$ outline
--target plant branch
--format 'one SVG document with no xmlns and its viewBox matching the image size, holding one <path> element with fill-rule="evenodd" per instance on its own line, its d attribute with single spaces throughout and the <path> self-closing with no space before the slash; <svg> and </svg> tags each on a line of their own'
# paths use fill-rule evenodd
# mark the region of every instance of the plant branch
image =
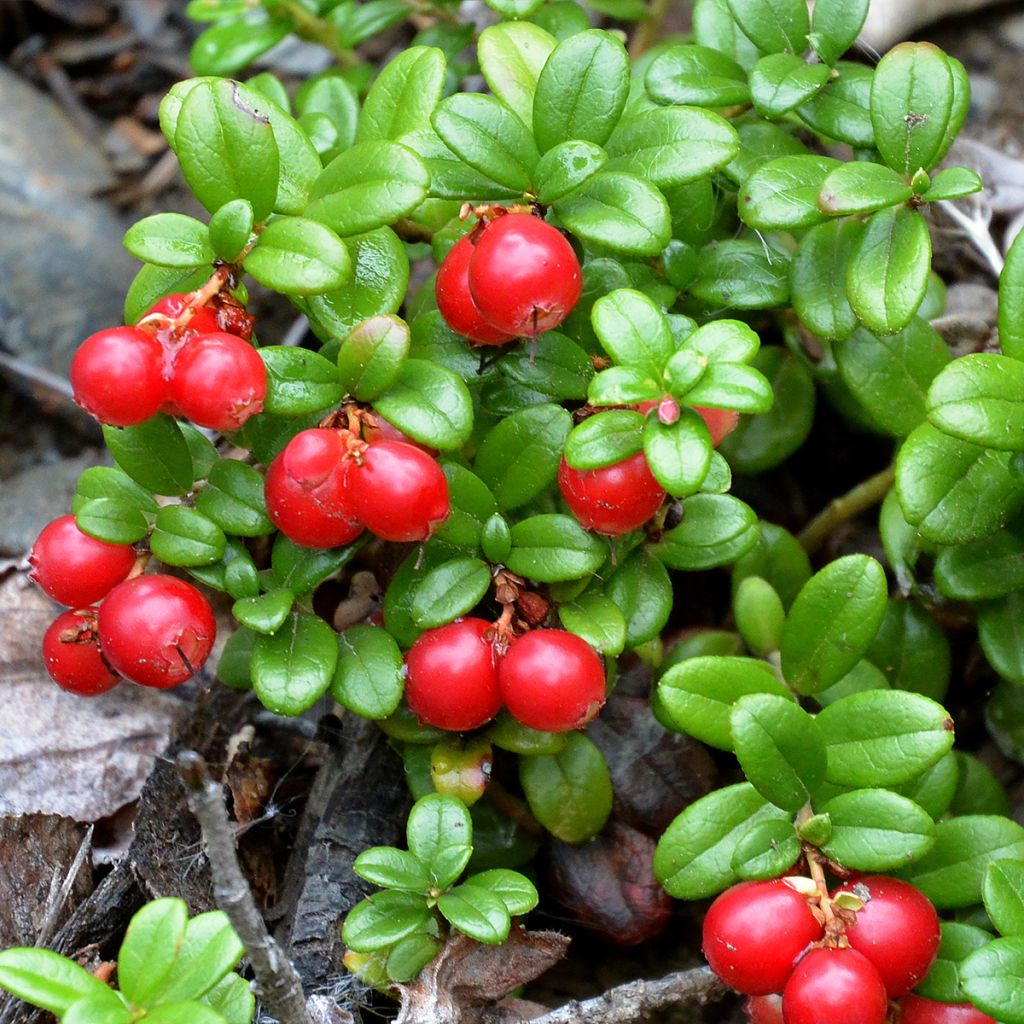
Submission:
<svg viewBox="0 0 1024 1024">
<path fill-rule="evenodd" d="M 358 66 L 363 63 L 360 57 L 352 50 L 341 45 L 335 28 L 328 22 L 311 13 L 298 2 L 285 2 L 284 11 L 293 23 L 294 31 L 299 38 L 322 45 L 332 53 L 342 68 L 350 69 Z"/>
<path fill-rule="evenodd" d="M 645 52 L 656 40 L 661 30 L 662 24 L 668 12 L 671 0 L 650 0 L 646 16 L 639 26 L 629 45 L 629 55 L 634 61 Z"/>
<path fill-rule="evenodd" d="M 580 1002 L 575 1001 L 532 1020 L 529 1024 L 639 1024 L 647 1019 L 652 1012 L 684 1002 L 695 1000 L 703 1003 L 724 996 L 729 989 L 706 966 L 670 974 L 660 979 L 648 981 L 641 980 L 619 985 L 594 998 Z"/>
<path fill-rule="evenodd" d="M 797 538 L 808 553 L 814 553 L 836 529 L 868 509 L 880 503 L 893 485 L 895 478 L 895 468 L 891 465 L 879 473 L 862 482 L 845 494 L 835 499 L 804 528 Z"/>
<path fill-rule="evenodd" d="M 217 904 L 226 914 L 244 946 L 255 976 L 258 995 L 271 1014 L 283 1024 L 313 1024 L 307 1008 L 300 978 L 281 948 L 269 934 L 264 921 L 254 902 L 249 886 L 241 871 L 237 857 L 234 834 L 228 819 L 220 785 L 210 778 L 205 761 L 197 752 L 189 750 L 179 754 L 177 760 L 178 771 L 188 791 L 189 806 L 200 824 L 210 865 Z"/>
<path fill-rule="evenodd" d="M 994 242 L 989 227 L 991 213 L 986 217 L 976 218 L 968 216 L 953 201 L 943 200 L 938 204 L 945 214 L 951 218 L 964 232 L 970 242 L 986 262 L 997 279 L 1001 276 L 1005 263 L 1004 257 Z"/>
</svg>

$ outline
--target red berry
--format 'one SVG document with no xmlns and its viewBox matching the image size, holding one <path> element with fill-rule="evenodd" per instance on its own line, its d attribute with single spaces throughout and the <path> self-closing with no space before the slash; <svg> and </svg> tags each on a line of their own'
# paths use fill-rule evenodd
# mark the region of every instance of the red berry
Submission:
<svg viewBox="0 0 1024 1024">
<path fill-rule="evenodd" d="M 519 336 L 533 336 L 558 326 L 571 312 L 582 294 L 582 275 L 578 260 L 570 244 L 562 234 L 544 220 L 529 214 L 507 214 L 488 224 L 477 237 L 469 265 L 468 281 L 470 294 L 482 316 L 500 330 Z"/>
<path fill-rule="evenodd" d="M 363 532 L 345 490 L 346 450 L 343 436 L 338 430 L 310 429 L 298 433 L 272 462 L 265 479 L 265 497 L 269 516 L 281 532 L 296 544 L 314 548 L 330 548 L 350 543 Z"/>
<path fill-rule="evenodd" d="M 478 345 L 502 345 L 514 340 L 516 336 L 500 330 L 486 321 L 477 308 L 469 291 L 468 278 L 469 263 L 474 251 L 474 243 L 468 235 L 461 238 L 450 251 L 438 270 L 435 286 L 435 294 L 438 308 L 449 327 Z"/>
<path fill-rule="evenodd" d="M 493 645 L 486 635 L 492 627 L 488 622 L 475 618 L 467 618 L 424 632 L 406 654 L 405 696 L 409 707 L 423 723 L 448 731 L 465 731 L 477 728 L 494 717 L 502 704 L 497 680 L 496 659 Z"/>
<path fill-rule="evenodd" d="M 651 473 L 642 451 L 614 465 L 598 469 L 584 471 L 572 469 L 563 457 L 558 474 L 559 487 L 567 504 L 582 525 L 597 532 L 613 536 L 620 535 L 640 527 L 652 517 L 664 501 L 665 491 Z"/>
<path fill-rule="evenodd" d="M 898 1024 L 997 1024 L 993 1018 L 970 1004 L 949 1004 L 926 999 L 913 994 L 907 994 L 902 1001 L 902 1010 Z"/>
<path fill-rule="evenodd" d="M 502 697 L 509 711 L 517 720 L 531 728 L 549 732 L 563 732 L 581 728 L 596 716 L 605 701 L 606 691 L 605 673 L 600 660 L 592 648 L 580 637 L 562 630 L 533 630 L 514 640 L 499 665 L 498 676 Z"/>
<path fill-rule="evenodd" d="M 791 974 L 794 964 L 811 944 L 821 938 L 824 929 L 814 916 L 806 899 L 782 879 L 765 881 L 748 881 L 735 885 L 717 897 L 707 912 L 703 926 L 703 952 L 713 972 L 735 990 L 751 996 L 767 995 L 781 991 Z"/>
<path fill-rule="evenodd" d="M 114 426 L 129 426 L 141 423 L 157 413 L 166 397 L 166 382 L 164 378 L 164 349 L 153 335 L 135 327 L 118 327 L 94 333 L 81 344 L 72 360 L 70 375 L 75 401 L 101 423 Z"/>
<path fill-rule="evenodd" d="M 717 447 L 736 427 L 739 421 L 739 414 L 733 410 L 713 408 L 694 407 L 694 411 L 701 415 L 709 429 L 713 446 Z"/>
<path fill-rule="evenodd" d="M 407 443 L 386 440 L 369 445 L 362 457 L 362 465 L 352 461 L 347 468 L 347 485 L 352 509 L 360 521 L 376 536 L 389 541 L 425 541 L 449 515 L 450 505 L 447 481 L 439 464 L 422 450 Z"/>
<path fill-rule="evenodd" d="M 103 659 L 96 632 L 96 614 L 93 610 L 64 612 L 53 622 L 44 635 L 43 644 L 44 663 L 51 678 L 64 689 L 81 696 L 96 696 L 112 689 L 121 681 Z"/>
<path fill-rule="evenodd" d="M 267 376 L 264 363 L 252 346 L 233 335 L 225 333 L 211 333 L 197 336 L 185 344 L 175 356 L 169 387 L 170 400 L 196 425 L 220 431 L 235 431 L 252 416 L 262 410 L 267 388 Z"/>
<path fill-rule="evenodd" d="M 926 896 L 911 884 L 888 877 L 867 876 L 845 883 L 836 891 L 852 893 L 864 901 L 864 907 L 856 913 L 855 923 L 847 927 L 846 934 L 852 947 L 869 959 L 881 976 L 890 998 L 896 998 L 908 992 L 926 976 L 936 957 L 941 937 L 939 919 L 933 906 Z"/>
<path fill-rule="evenodd" d="M 884 1024 L 888 1008 L 885 987 L 879 974 L 869 960 L 854 949 L 816 948 L 807 953 L 795 968 L 783 991 L 783 1013 L 786 1024 Z"/>
<path fill-rule="evenodd" d="M 195 312 L 185 327 L 181 331 L 181 335 L 190 332 L 196 334 L 219 332 L 223 330 L 220 324 L 215 310 L 207 306 L 201 306 Z M 172 320 L 177 319 L 183 312 L 190 298 L 189 294 L 179 293 L 169 295 L 160 300 L 147 311 L 142 320 L 154 314 L 159 314 Z"/>
<path fill-rule="evenodd" d="M 363 437 L 368 443 L 373 444 L 385 440 L 402 442 L 418 448 L 433 457 L 437 457 L 438 451 L 411 438 L 378 414 L 375 414 L 373 423 L 365 423 L 363 429 Z"/>
<path fill-rule="evenodd" d="M 49 596 L 59 603 L 71 607 L 85 607 L 102 599 L 117 584 L 126 578 L 136 562 L 136 554 L 131 545 L 107 543 L 87 535 L 78 528 L 73 515 L 65 515 L 49 523 L 40 533 L 29 556 L 30 576 Z"/>
<path fill-rule="evenodd" d="M 750 997 L 746 1002 L 745 1009 L 750 1024 L 783 1024 L 782 1003 L 781 996 L 777 994 Z"/>
<path fill-rule="evenodd" d="M 158 688 L 173 687 L 188 680 L 203 665 L 213 646 L 216 634 L 216 625 L 212 609 L 203 595 L 188 582 L 166 575 L 142 575 L 121 583 L 111 591 L 99 608 L 99 640 L 104 655 L 111 666 L 127 678 L 142 685 Z"/>
</svg>

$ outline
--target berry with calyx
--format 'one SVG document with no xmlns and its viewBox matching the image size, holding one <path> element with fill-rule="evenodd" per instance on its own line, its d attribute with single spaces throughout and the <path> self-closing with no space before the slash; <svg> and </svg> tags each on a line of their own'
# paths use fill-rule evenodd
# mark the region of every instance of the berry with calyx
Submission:
<svg viewBox="0 0 1024 1024">
<path fill-rule="evenodd" d="M 559 487 L 567 504 L 577 519 L 584 527 L 606 535 L 617 536 L 638 528 L 651 519 L 663 503 L 665 496 L 664 490 L 650 471 L 645 455 L 641 452 L 615 464 L 595 470 L 574 470 L 563 457 L 558 474 Z"/>
<path fill-rule="evenodd" d="M 159 411 L 167 396 L 167 387 L 164 375 L 164 349 L 153 335 L 136 327 L 117 327 L 97 332 L 83 342 L 73 357 L 70 374 L 75 401 L 102 424 L 121 427 L 137 425 L 149 419 Z"/>
<path fill-rule="evenodd" d="M 465 731 L 477 728 L 494 717 L 501 705 L 494 646 L 487 634 L 493 628 L 489 622 L 475 618 L 465 618 L 421 634 L 406 655 L 405 695 L 408 705 L 421 722 L 448 731 Z"/>
<path fill-rule="evenodd" d="M 108 691 L 121 681 L 105 661 L 102 655 L 96 632 L 96 613 L 92 610 L 75 610 L 62 613 L 51 625 L 45 633 L 42 646 L 44 663 L 50 676 L 61 688 L 80 696 L 93 697 Z"/>
<path fill-rule="evenodd" d="M 216 625 L 213 612 L 206 598 L 191 584 L 172 576 L 156 574 L 135 577 L 116 586 L 101 604 L 98 619 L 99 639 L 103 654 L 110 665 L 128 679 L 145 686 L 163 688 L 176 686 L 188 680 L 199 670 L 211 652 L 216 637 Z"/>
<path fill-rule="evenodd" d="M 131 545 L 108 543 L 89 536 L 79 529 L 73 515 L 65 515 L 49 523 L 40 533 L 29 556 L 29 576 L 54 600 L 69 607 L 85 607 L 102 599 L 117 584 L 126 578 L 135 564 L 136 554 Z"/>
<path fill-rule="evenodd" d="M 272 462 L 266 474 L 264 491 L 269 517 L 281 532 L 296 544 L 313 548 L 329 548 L 349 544 L 358 537 L 363 529 L 354 512 L 345 485 L 347 451 L 343 434 L 336 430 L 315 428 L 302 431 L 294 437 Z"/>
<path fill-rule="evenodd" d="M 751 996 L 765 996 L 781 991 L 792 973 L 794 965 L 810 945 L 821 938 L 823 929 L 804 897 L 781 878 L 767 881 L 746 881 L 731 887 L 716 898 L 706 914 L 703 926 L 703 952 L 713 972 L 733 989 Z"/>
<path fill-rule="evenodd" d="M 908 994 L 901 1000 L 901 1012 L 898 1018 L 899 1024 L 996 1024 L 995 1019 L 968 1003 L 960 1004 L 945 1003 L 923 998 L 914 994 Z"/>
<path fill-rule="evenodd" d="M 783 1013 L 786 1024 L 884 1024 L 889 1007 L 884 984 L 876 969 L 868 959 L 852 948 L 817 948 L 811 950 L 800 960 L 783 990 Z"/>
<path fill-rule="evenodd" d="M 529 214 L 510 213 L 499 217 L 484 228 L 476 239 L 469 264 L 468 281 L 470 295 L 485 320 L 499 329 L 513 335 L 532 337 L 558 326 L 574 308 L 582 292 L 582 275 L 579 262 L 570 244 L 558 230 L 540 218 Z"/>
<path fill-rule="evenodd" d="M 469 291 L 468 276 L 469 263 L 474 251 L 474 243 L 468 235 L 460 239 L 448 254 L 438 270 L 435 286 L 435 294 L 438 308 L 447 324 L 457 333 L 467 337 L 472 344 L 494 346 L 504 345 L 516 339 L 516 335 L 501 330 L 486 321 L 476 306 Z"/>
<path fill-rule="evenodd" d="M 447 480 L 439 464 L 422 450 L 404 442 L 383 440 L 369 445 L 359 462 L 350 461 L 346 474 L 347 491 L 353 512 L 370 531 L 382 539 L 399 542 L 425 541 L 450 514 L 450 502 Z"/>
<path fill-rule="evenodd" d="M 190 334 L 199 334 L 219 332 L 223 330 L 219 322 L 216 310 L 204 305 L 197 308 L 186 325 L 174 332 L 182 338 Z M 182 315 L 189 302 L 191 295 L 184 293 L 177 293 L 166 296 L 151 307 L 141 319 L 140 323 L 155 315 L 165 317 L 169 320 L 175 320 Z M 159 335 L 163 329 L 155 319 L 151 323 Z"/>
<path fill-rule="evenodd" d="M 224 432 L 238 429 L 253 415 L 262 410 L 267 388 L 267 376 L 264 363 L 252 346 L 231 334 L 219 332 L 199 335 L 188 341 L 178 352 L 174 359 L 169 386 L 169 398 L 182 414 L 197 425 Z"/>
<path fill-rule="evenodd" d="M 855 922 L 846 928 L 846 934 L 851 946 L 870 960 L 882 978 L 890 998 L 896 998 L 907 993 L 926 976 L 937 954 L 941 936 L 939 918 L 932 904 L 922 892 L 909 883 L 888 877 L 866 876 L 843 884 L 837 891 L 852 893 L 863 901 L 864 907 L 857 911 Z"/>
<path fill-rule="evenodd" d="M 762 996 L 755 996 L 748 999 L 744 1006 L 745 1011 L 750 1024 L 784 1024 L 781 995 L 777 994 L 771 994 Z"/>
<path fill-rule="evenodd" d="M 549 732 L 565 732 L 581 728 L 595 717 L 605 702 L 606 690 L 605 672 L 598 656 L 586 641 L 564 629 L 533 630 L 514 640 L 499 665 L 498 677 L 502 698 L 510 713 L 521 723 L 533 729 Z"/>
</svg>

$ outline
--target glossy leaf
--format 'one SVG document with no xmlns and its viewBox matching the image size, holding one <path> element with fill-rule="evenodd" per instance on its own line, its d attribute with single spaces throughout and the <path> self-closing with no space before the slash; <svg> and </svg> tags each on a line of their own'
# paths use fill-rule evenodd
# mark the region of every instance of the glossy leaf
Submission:
<svg viewBox="0 0 1024 1024">
<path fill-rule="evenodd" d="M 663 104 L 682 104 L 706 107 L 726 107 L 749 102 L 750 93 L 744 69 L 724 53 L 706 46 L 690 45 L 677 45 L 664 50 L 651 61 L 645 76 L 646 91 L 653 101 Z"/>
<path fill-rule="evenodd" d="M 364 102 L 356 137 L 359 142 L 383 140 L 398 140 L 404 135 L 429 123 L 430 116 L 441 98 L 445 79 L 446 63 L 442 51 L 433 47 L 413 46 L 400 53 L 384 67 L 373 84 Z"/>
<path fill-rule="evenodd" d="M 478 43 L 478 58 L 482 72 L 495 96 L 520 116 L 528 128 L 532 129 L 533 103 L 538 79 L 546 61 L 557 44 L 555 38 L 538 26 L 524 21 L 509 21 L 488 27 L 481 33 Z"/>
<path fill-rule="evenodd" d="M 252 679 L 255 692 L 265 707 L 274 713 L 293 716 L 313 706 L 330 685 L 338 658 L 338 646 L 334 632 L 322 619 L 312 615 L 295 612 L 274 635 L 257 637 L 254 648 L 252 666 Z"/>
<path fill-rule="evenodd" d="M 665 533 L 662 540 L 652 547 L 652 551 L 668 568 L 688 570 L 706 569 L 730 563 L 750 549 L 756 541 L 758 534 L 756 514 L 744 503 L 729 495 L 699 494 L 687 499 L 684 505 L 684 518 L 682 523 Z"/>
<path fill-rule="evenodd" d="M 839 165 L 831 172 L 822 184 L 818 202 L 822 211 L 829 214 L 848 214 L 869 213 L 886 207 L 899 205 L 910 199 L 913 193 L 901 174 L 888 167 L 870 162 L 853 162 Z"/>
<path fill-rule="evenodd" d="M 511 572 L 542 582 L 554 582 L 577 579 L 594 572 L 601 566 L 607 554 L 607 547 L 605 542 L 582 528 L 573 517 L 554 514 L 543 514 L 530 517 L 515 524 L 511 529 L 512 549 L 505 564 Z"/>
<path fill-rule="evenodd" d="M 831 818 L 832 829 L 830 839 L 822 846 L 822 852 L 846 867 L 863 871 L 889 871 L 904 867 L 910 862 L 918 860 L 931 849 L 935 841 L 935 824 L 927 813 L 911 800 L 884 789 L 858 789 L 830 799 L 821 810 Z"/>
<path fill-rule="evenodd" d="M 738 196 L 738 211 L 746 225 L 762 230 L 785 230 L 810 227 L 825 219 L 818 205 L 818 197 L 823 181 L 839 163 L 831 158 L 809 154 L 783 157 L 765 163 L 747 178 Z"/>
<path fill-rule="evenodd" d="M 983 353 L 967 355 L 952 362 L 933 381 L 927 397 L 928 418 L 932 425 L 945 433 L 980 446 L 1006 451 L 1024 451 L 1024 404 L 1021 397 L 1024 390 L 1024 366 L 1017 360 L 1004 356 Z"/>
<path fill-rule="evenodd" d="M 283 217 L 270 222 L 260 237 L 258 243 L 245 258 L 243 264 L 246 271 L 261 284 L 285 294 L 317 294 L 342 287 L 350 279 L 352 271 L 348 250 L 334 232 L 313 220 L 297 217 Z"/>
<path fill-rule="evenodd" d="M 258 351 L 267 371 L 267 392 L 264 409 L 271 414 L 294 416 L 320 411 L 339 402 L 344 393 L 336 366 L 319 354 L 308 349 L 289 346 L 267 346 Z"/>
<path fill-rule="evenodd" d="M 431 794 L 418 800 L 408 815 L 406 830 L 408 849 L 430 870 L 433 883 L 438 888 L 446 888 L 456 880 L 464 869 L 472 849 L 472 822 L 468 811 L 460 800 L 439 794 Z"/>
</svg>

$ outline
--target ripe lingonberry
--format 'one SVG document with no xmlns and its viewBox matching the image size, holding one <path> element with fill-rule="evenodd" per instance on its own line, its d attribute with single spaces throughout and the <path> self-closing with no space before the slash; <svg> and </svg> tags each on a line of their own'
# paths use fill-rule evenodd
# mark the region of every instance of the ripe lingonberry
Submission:
<svg viewBox="0 0 1024 1024">
<path fill-rule="evenodd" d="M 494 717 L 501 705 L 493 643 L 486 635 L 492 627 L 488 622 L 475 618 L 466 618 L 426 632 L 417 639 L 406 655 L 405 695 L 409 707 L 423 723 L 449 731 L 465 731 L 477 728 Z"/>
<path fill-rule="evenodd" d="M 49 596 L 59 603 L 71 607 L 84 607 L 99 601 L 117 584 L 126 578 L 136 562 L 136 554 L 131 545 L 105 543 L 86 534 L 78 528 L 74 516 L 65 515 L 49 523 L 39 534 L 28 560 L 31 567 L 29 575 Z"/>
<path fill-rule="evenodd" d="M 181 413 L 197 425 L 220 431 L 235 431 L 252 416 L 262 410 L 267 388 L 267 376 L 264 363 L 252 346 L 233 335 L 221 332 L 197 335 L 180 349 L 174 359 L 169 386 L 169 397 Z"/>
<path fill-rule="evenodd" d="M 514 640 L 499 665 L 498 677 L 502 698 L 509 711 L 517 720 L 531 728 L 549 732 L 563 732 L 581 728 L 597 715 L 605 700 L 606 692 L 605 672 L 596 653 L 582 638 L 563 630 L 533 630 Z"/>
<path fill-rule="evenodd" d="M 476 306 L 469 291 L 468 276 L 469 263 L 474 251 L 474 243 L 468 235 L 460 239 L 447 255 L 438 270 L 435 286 L 435 294 L 438 308 L 447 324 L 456 332 L 468 338 L 471 343 L 478 345 L 502 345 L 514 340 L 516 336 L 501 330 L 486 321 Z"/>
<path fill-rule="evenodd" d="M 814 916 L 806 899 L 782 879 L 765 881 L 748 881 L 735 885 L 717 897 L 706 914 L 703 926 L 703 952 L 713 972 L 735 990 L 751 996 L 767 995 L 781 991 L 792 973 L 794 964 L 810 944 L 821 938 L 824 929 Z"/>
<path fill-rule="evenodd" d="M 188 333 L 197 334 L 218 332 L 222 331 L 216 312 L 208 306 L 200 306 L 193 314 L 187 325 L 178 332 L 182 337 Z M 158 314 L 170 320 L 175 320 L 182 315 L 190 299 L 190 294 L 177 293 L 166 296 L 151 307 L 141 319 L 145 320 L 154 314 Z"/>
<path fill-rule="evenodd" d="M 361 464 L 351 461 L 348 465 L 346 475 L 347 492 L 354 514 L 371 532 L 382 539 L 401 542 L 426 540 L 448 516 L 450 508 L 447 480 L 439 464 L 422 450 L 407 443 L 385 440 L 369 445 L 362 457 Z"/>
<path fill-rule="evenodd" d="M 837 891 L 852 893 L 864 901 L 864 907 L 857 911 L 855 922 L 846 928 L 846 934 L 852 947 L 869 959 L 882 977 L 889 997 L 896 998 L 908 992 L 926 976 L 936 956 L 941 937 L 939 917 L 929 899 L 911 884 L 892 878 L 876 876 L 866 876 L 843 884 Z"/>
<path fill-rule="evenodd" d="M 606 535 L 617 536 L 638 528 L 652 517 L 664 501 L 665 491 L 651 473 L 644 454 L 640 452 L 618 463 L 598 469 L 584 471 L 572 469 L 563 457 L 558 474 L 558 482 L 562 495 L 575 516 L 584 527 Z"/>
<path fill-rule="evenodd" d="M 786 1024 L 884 1024 L 888 1008 L 885 987 L 877 971 L 868 959 L 852 948 L 817 948 L 810 951 L 800 960 L 783 990 L 783 1013 Z"/>
<path fill-rule="evenodd" d="M 70 375 L 75 401 L 101 423 L 120 427 L 136 425 L 150 418 L 158 412 L 167 395 L 167 387 L 164 375 L 164 349 L 153 335 L 135 327 L 119 327 L 97 332 L 86 339 L 77 350 L 71 364 Z"/>
<path fill-rule="evenodd" d="M 902 1001 L 902 1008 L 898 1024 L 997 1024 L 994 1019 L 969 1003 L 961 1004 L 944 1003 L 920 997 L 914 994 L 908 994 Z"/>
<path fill-rule="evenodd" d="M 216 625 L 212 609 L 204 596 L 188 582 L 166 575 L 142 575 L 118 584 L 100 605 L 98 629 L 101 649 L 110 665 L 128 679 L 145 686 L 167 688 L 181 684 L 195 674 L 209 655 L 215 641 Z"/>
<path fill-rule="evenodd" d="M 533 336 L 558 326 L 569 314 L 579 300 L 582 288 L 582 275 L 579 262 L 570 244 L 559 231 L 541 219 L 529 214 L 506 214 L 487 224 L 476 239 L 469 264 L 468 283 L 473 301 L 485 320 L 501 330 L 517 336 Z"/>
<path fill-rule="evenodd" d="M 717 447 L 725 437 L 735 429 L 739 421 L 739 413 L 733 410 L 694 406 L 693 410 L 703 418 L 711 436 L 712 447 Z M 657 401 L 648 401 L 637 404 L 637 409 L 642 413 L 646 414 L 653 410 L 658 410 L 659 418 L 662 418 L 661 408 L 665 400 Z"/>
<path fill-rule="evenodd" d="M 418 448 L 433 457 L 437 457 L 438 451 L 411 438 L 378 414 L 374 414 L 372 422 L 364 423 L 362 434 L 364 438 L 370 445 L 385 440 L 402 442 Z"/>
<path fill-rule="evenodd" d="M 91 610 L 75 610 L 62 613 L 50 626 L 44 636 L 42 647 L 44 662 L 50 676 L 61 688 L 81 696 L 96 696 L 112 689 L 121 681 L 103 659 L 96 632 L 96 613 Z"/>
<path fill-rule="evenodd" d="M 745 1011 L 750 1024 L 784 1024 L 781 995 L 776 994 L 751 997 L 745 1003 Z"/>
<path fill-rule="evenodd" d="M 329 548 L 351 543 L 364 530 L 352 509 L 351 501 L 345 490 L 346 450 L 343 436 L 338 430 L 310 429 L 298 433 L 271 463 L 265 478 L 265 497 L 269 516 L 280 531 L 296 544 L 314 548 Z"/>
</svg>

